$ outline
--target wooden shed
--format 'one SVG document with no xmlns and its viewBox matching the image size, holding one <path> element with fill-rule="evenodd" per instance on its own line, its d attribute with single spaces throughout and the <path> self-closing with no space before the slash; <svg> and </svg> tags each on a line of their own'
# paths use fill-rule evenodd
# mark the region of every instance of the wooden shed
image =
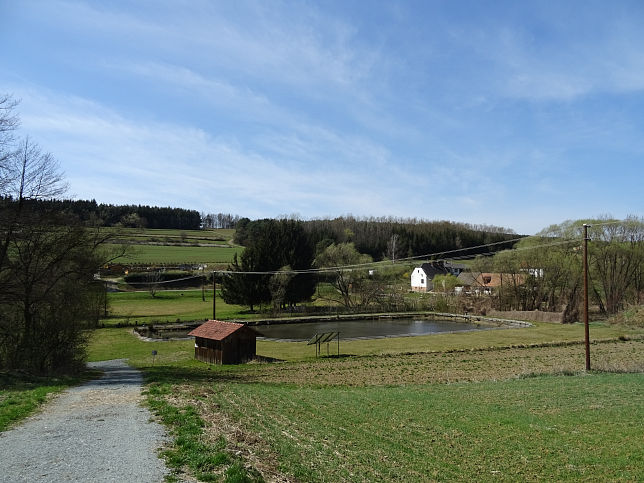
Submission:
<svg viewBox="0 0 644 483">
<path fill-rule="evenodd" d="M 243 362 L 253 359 L 256 354 L 256 332 L 244 324 L 214 320 L 209 320 L 187 334 L 195 337 L 195 359 L 212 364 L 234 364 Z"/>
</svg>

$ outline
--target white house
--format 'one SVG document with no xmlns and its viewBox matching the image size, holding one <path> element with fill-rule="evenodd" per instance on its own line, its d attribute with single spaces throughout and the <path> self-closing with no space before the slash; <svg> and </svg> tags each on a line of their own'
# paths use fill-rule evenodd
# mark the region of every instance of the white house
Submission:
<svg viewBox="0 0 644 483">
<path fill-rule="evenodd" d="M 411 287 L 412 291 L 417 292 L 428 292 L 427 288 L 429 281 L 428 277 L 426 273 L 422 267 L 418 267 L 413 270 L 411 277 Z"/>
<path fill-rule="evenodd" d="M 414 269 L 411 275 L 411 290 L 417 292 L 427 292 L 433 289 L 432 279 L 437 275 L 444 275 L 451 274 L 455 276 L 459 275 L 465 267 L 464 265 L 454 264 L 448 261 L 437 261 L 429 263 L 423 263 L 421 266 Z"/>
</svg>

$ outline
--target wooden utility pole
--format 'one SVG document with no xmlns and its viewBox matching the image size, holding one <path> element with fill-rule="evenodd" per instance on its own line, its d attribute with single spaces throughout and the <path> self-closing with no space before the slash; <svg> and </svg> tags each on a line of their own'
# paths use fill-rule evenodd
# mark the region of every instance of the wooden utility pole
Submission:
<svg viewBox="0 0 644 483">
<path fill-rule="evenodd" d="M 586 371 L 590 371 L 590 347 L 589 330 L 588 309 L 589 305 L 588 298 L 588 253 L 587 249 L 588 241 L 588 225 L 584 223 L 584 233 L 583 256 L 583 267 L 584 275 L 583 273 L 584 283 L 584 320 L 585 342 Z"/>
<path fill-rule="evenodd" d="M 216 320 L 216 277 L 215 279 L 216 272 L 213 271 L 213 320 Z"/>
</svg>

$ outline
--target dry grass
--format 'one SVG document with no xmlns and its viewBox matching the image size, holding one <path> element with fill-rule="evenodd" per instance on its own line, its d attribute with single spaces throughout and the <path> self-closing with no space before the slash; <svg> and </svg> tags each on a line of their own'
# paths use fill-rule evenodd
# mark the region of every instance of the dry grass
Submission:
<svg viewBox="0 0 644 483">
<path fill-rule="evenodd" d="M 469 480 L 480 474 L 480 481 L 553 478 L 558 479 L 613 479 L 621 473 L 626 480 L 638 480 L 642 472 L 631 462 L 642 453 L 628 441 L 638 441 L 642 433 L 636 424 L 641 412 L 637 379 L 641 374 L 584 374 L 584 346 L 577 341 L 563 341 L 519 347 L 447 350 L 436 352 L 335 357 L 280 363 L 254 363 L 233 368 L 197 366 L 191 367 L 160 367 L 147 375 L 167 387 L 166 401 L 174 407 L 193 407 L 204 423 L 200 440 L 212 448 L 225 441 L 225 451 L 241 461 L 246 471 L 271 482 L 302 481 L 437 480 L 444 479 Z M 591 360 L 595 371 L 644 373 L 644 338 L 593 342 L 591 349 Z M 531 377 L 543 374 L 580 374 L 580 377 L 556 378 Z M 616 455 L 614 450 L 617 440 L 624 442 Z M 585 449 L 589 445 L 596 449 L 589 457 Z"/>
<path fill-rule="evenodd" d="M 505 311 L 489 310 L 486 316 L 493 317 L 504 318 L 514 320 L 523 320 L 537 322 L 558 323 L 562 322 L 563 312 L 543 312 L 538 310 L 530 311 Z"/>
<path fill-rule="evenodd" d="M 260 473 L 265 481 L 279 483 L 296 481 L 279 471 L 278 455 L 266 442 L 255 434 L 246 430 L 239 423 L 235 421 L 218 405 L 208 401 L 208 396 L 213 387 L 206 388 L 188 384 L 174 386 L 175 395 L 165 399 L 175 407 L 182 407 L 188 405 L 195 407 L 200 417 L 205 423 L 203 430 L 203 441 L 210 445 L 214 446 L 223 439 L 227 442 L 226 451 L 243 461 L 246 467 L 252 468 Z"/>
<path fill-rule="evenodd" d="M 623 311 L 610 318 L 608 322 L 613 325 L 624 326 L 629 327 L 644 328 L 644 305 L 638 305 L 629 307 Z"/>
<path fill-rule="evenodd" d="M 492 350 L 459 350 L 446 352 L 335 358 L 324 358 L 308 362 L 295 363 L 251 365 L 237 376 L 247 382 L 258 382 L 354 386 L 377 385 L 398 385 L 471 381 L 500 380 L 529 375 L 566 372 L 573 373 L 584 371 L 585 365 L 585 353 L 583 344 L 572 343 L 556 346 L 496 349 Z M 591 344 L 591 362 L 594 369 L 615 372 L 644 372 L 644 339 Z"/>
</svg>

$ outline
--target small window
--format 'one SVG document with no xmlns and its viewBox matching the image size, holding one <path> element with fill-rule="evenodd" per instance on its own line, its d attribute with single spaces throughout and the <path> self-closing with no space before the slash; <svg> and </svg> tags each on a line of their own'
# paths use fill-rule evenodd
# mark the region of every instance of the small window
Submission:
<svg viewBox="0 0 644 483">
<path fill-rule="evenodd" d="M 420 283 L 423 284 L 425 283 L 425 280 L 423 279 L 421 279 Z"/>
</svg>

